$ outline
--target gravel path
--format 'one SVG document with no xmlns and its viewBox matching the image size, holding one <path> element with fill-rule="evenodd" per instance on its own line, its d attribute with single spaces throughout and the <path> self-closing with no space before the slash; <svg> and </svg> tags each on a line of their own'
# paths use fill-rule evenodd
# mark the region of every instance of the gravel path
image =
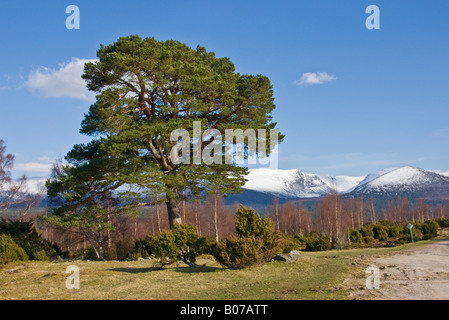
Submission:
<svg viewBox="0 0 449 320">
<path fill-rule="evenodd" d="M 377 258 L 371 263 L 379 268 L 379 281 L 380 285 L 379 289 L 373 289 L 369 290 L 365 288 L 353 293 L 354 297 L 360 299 L 402 300 L 449 300 L 449 240 L 436 243 L 420 247 L 416 250 L 405 254 L 398 254 Z"/>
</svg>

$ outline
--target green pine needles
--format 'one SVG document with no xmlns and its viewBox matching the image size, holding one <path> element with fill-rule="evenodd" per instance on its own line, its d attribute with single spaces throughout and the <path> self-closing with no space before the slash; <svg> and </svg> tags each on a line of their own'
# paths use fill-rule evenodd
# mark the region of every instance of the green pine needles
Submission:
<svg viewBox="0 0 449 320">
<path fill-rule="evenodd" d="M 89 89 L 97 93 L 96 100 L 82 122 L 80 132 L 93 138 L 91 142 L 74 146 L 65 158 L 69 165 L 56 165 L 52 179 L 47 182 L 47 193 L 52 200 L 53 216 L 46 219 L 47 223 L 69 228 L 79 227 L 87 235 L 96 234 L 109 226 L 109 218 L 114 215 L 128 214 L 138 207 L 164 202 L 167 207 L 170 228 L 183 223 L 180 208 L 180 201 L 187 198 L 200 198 L 210 193 L 220 193 L 224 195 L 240 192 L 248 170 L 244 167 L 223 161 L 210 163 L 175 162 L 171 154 L 174 145 L 170 138 L 172 131 L 181 129 L 193 136 L 193 124 L 200 122 L 203 130 L 214 129 L 224 132 L 229 129 L 275 130 L 271 115 L 275 108 L 272 85 L 266 76 L 239 74 L 229 58 L 219 58 L 201 46 L 193 49 L 176 40 L 160 41 L 153 38 L 141 38 L 135 35 L 121 38 L 109 45 L 101 45 L 97 53 L 98 61 L 86 63 L 83 76 Z M 214 143 L 214 139 L 204 134 L 201 138 L 201 151 L 215 152 L 207 147 Z M 192 139 L 189 143 L 192 153 L 197 142 Z M 248 150 L 248 138 L 241 147 Z M 89 236 L 91 243 L 102 240 Z M 256 139 L 271 139 L 270 134 Z M 269 156 L 271 144 L 264 153 Z M 279 142 L 284 137 L 279 134 Z"/>
</svg>

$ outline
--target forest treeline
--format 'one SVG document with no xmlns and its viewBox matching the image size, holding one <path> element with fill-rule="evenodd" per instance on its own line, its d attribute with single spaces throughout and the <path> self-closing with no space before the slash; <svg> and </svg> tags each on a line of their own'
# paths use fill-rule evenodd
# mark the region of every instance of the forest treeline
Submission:
<svg viewBox="0 0 449 320">
<path fill-rule="evenodd" d="M 77 202 L 81 197 L 75 192 L 64 193 L 64 197 L 47 197 L 47 207 L 42 207 L 43 193 L 29 193 L 26 176 L 19 179 L 12 179 L 11 172 L 15 156 L 6 153 L 5 143 L 0 139 L 0 264 L 18 260 L 47 260 L 64 258 L 100 260 L 107 259 L 132 259 L 157 256 L 164 261 L 175 261 L 179 259 L 192 266 L 199 254 L 208 253 L 225 266 L 239 268 L 268 260 L 275 254 L 292 250 L 324 250 L 357 247 L 395 245 L 411 241 L 412 234 L 415 240 L 425 239 L 436 236 L 439 227 L 449 227 L 449 205 L 428 203 L 421 199 L 398 198 L 390 200 L 381 211 L 375 198 L 348 198 L 336 193 L 316 199 L 314 206 L 300 200 L 281 203 L 276 197 L 264 210 L 262 217 L 256 212 L 237 203 L 230 205 L 226 203 L 224 195 L 217 191 L 206 193 L 206 197 L 189 197 L 181 192 L 177 204 L 177 224 L 171 220 L 166 201 L 157 196 L 152 204 L 132 206 L 118 200 L 115 194 L 109 191 L 89 195 L 87 204 Z M 54 172 L 62 181 L 55 180 L 47 185 L 47 191 L 53 187 L 60 191 L 61 182 L 78 184 L 78 180 L 61 174 L 63 167 L 55 163 Z M 410 222 L 414 227 L 411 235 L 405 225 Z M 84 174 L 83 167 L 79 167 L 80 172 Z M 81 187 L 92 187 L 88 184 Z"/>
<path fill-rule="evenodd" d="M 419 199 L 414 203 L 410 203 L 408 199 L 400 197 L 389 201 L 387 207 L 380 212 L 376 211 L 374 198 L 345 198 L 337 194 L 331 194 L 317 200 L 314 213 L 307 209 L 301 201 L 291 201 L 281 204 L 274 198 L 272 205 L 267 207 L 265 217 L 271 221 L 274 229 L 286 239 L 295 240 L 297 245 L 306 245 L 307 239 L 318 238 L 321 243 L 319 247 L 308 246 L 309 249 L 318 249 L 343 248 L 363 245 L 368 246 L 379 245 L 379 240 L 386 240 L 390 237 L 383 237 L 376 234 L 376 225 L 385 226 L 385 232 L 395 239 L 396 243 L 409 241 L 409 236 L 403 230 L 406 223 L 410 222 L 417 226 L 415 237 L 417 241 L 421 238 L 419 226 L 430 220 L 442 221 L 445 227 L 449 218 L 449 205 L 434 205 L 426 203 L 423 199 Z M 11 223 L 20 217 L 20 221 L 27 221 L 27 232 L 31 232 L 31 227 L 35 227 L 35 232 L 41 236 L 46 247 L 58 248 L 51 252 L 67 257 L 97 259 L 91 247 L 98 245 L 102 248 L 101 259 L 123 259 L 135 257 L 136 245 L 152 236 L 156 236 L 170 230 L 165 205 L 160 204 L 141 208 L 137 214 L 111 217 L 110 223 L 112 228 L 98 231 L 97 243 L 93 243 L 80 228 L 60 228 L 42 223 L 40 218 L 47 215 L 47 209 L 35 209 L 22 216 L 20 208 L 12 209 L 9 212 Z M 201 202 L 183 201 L 180 206 L 184 224 L 192 225 L 199 236 L 216 242 L 231 238 L 236 235 L 235 218 L 239 208 L 238 203 L 232 206 L 226 205 L 222 196 L 212 196 Z M 288 242 L 285 247 L 296 247 Z M 8 223 L 3 217 L 3 227 Z M 398 231 L 389 230 L 393 225 Z M 41 252 L 35 256 L 43 256 Z"/>
</svg>

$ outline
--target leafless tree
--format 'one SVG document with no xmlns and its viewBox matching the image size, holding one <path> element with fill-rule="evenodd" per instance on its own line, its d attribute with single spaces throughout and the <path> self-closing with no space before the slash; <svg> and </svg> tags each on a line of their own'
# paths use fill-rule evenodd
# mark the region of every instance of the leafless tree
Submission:
<svg viewBox="0 0 449 320">
<path fill-rule="evenodd" d="M 38 205 L 42 198 L 43 193 L 35 193 L 33 194 L 28 192 L 27 179 L 25 175 L 16 180 L 12 179 L 10 171 L 13 167 L 15 159 L 14 155 L 6 153 L 6 146 L 4 141 L 0 139 L 0 215 L 6 212 L 9 208 L 14 207 L 20 208 L 20 213 L 19 218 L 23 219 L 30 209 Z"/>
</svg>

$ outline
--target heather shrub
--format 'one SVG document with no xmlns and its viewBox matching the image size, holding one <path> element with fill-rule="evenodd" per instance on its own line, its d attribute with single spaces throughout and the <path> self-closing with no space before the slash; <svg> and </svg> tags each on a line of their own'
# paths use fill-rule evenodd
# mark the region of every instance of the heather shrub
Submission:
<svg viewBox="0 0 449 320">
<path fill-rule="evenodd" d="M 374 243 L 374 237 L 372 236 L 365 236 L 364 238 L 364 242 L 368 245 L 370 245 Z"/>
<path fill-rule="evenodd" d="M 129 258 L 129 256 L 134 249 L 135 245 L 131 239 L 127 238 L 119 240 L 115 242 L 115 253 L 116 259 L 122 260 L 126 258 Z"/>
<path fill-rule="evenodd" d="M 374 239 L 378 239 L 380 241 L 384 241 L 388 239 L 388 234 L 387 230 L 384 226 L 380 225 L 377 225 L 372 228 L 373 233 L 373 237 Z"/>
<path fill-rule="evenodd" d="M 45 250 L 35 250 L 37 251 L 33 251 L 33 260 L 46 261 L 50 260 L 50 258 L 47 254 Z"/>
<path fill-rule="evenodd" d="M 243 237 L 249 237 L 253 236 L 257 238 L 268 238 L 272 237 L 274 233 L 274 229 L 272 221 L 268 218 L 262 218 L 252 209 L 248 209 L 240 204 L 240 209 L 236 212 L 235 221 L 235 231 L 238 236 Z"/>
<path fill-rule="evenodd" d="M 97 258 L 95 251 L 92 246 L 89 246 L 85 249 L 80 249 L 75 251 L 71 254 L 71 258 L 73 259 L 88 260 L 96 260 Z"/>
<path fill-rule="evenodd" d="M 376 223 L 379 225 L 386 226 L 384 227 L 389 227 L 393 225 L 394 223 L 394 222 L 387 220 L 380 220 Z"/>
<path fill-rule="evenodd" d="M 214 257 L 219 263 L 229 268 L 236 269 L 244 268 L 265 262 L 270 261 L 273 257 L 281 249 L 282 238 L 280 234 L 275 231 L 271 220 L 267 218 L 262 218 L 256 212 L 241 205 L 235 216 L 236 236 L 223 240 L 218 243 L 214 251 Z"/>
<path fill-rule="evenodd" d="M 311 234 L 307 239 L 306 242 L 306 246 L 305 250 L 310 251 L 322 251 L 329 250 L 332 248 L 332 244 L 329 237 L 315 234 Z"/>
<path fill-rule="evenodd" d="M 148 236 L 148 248 L 150 252 L 160 259 L 162 266 L 172 263 L 178 260 L 180 260 L 190 266 L 196 265 L 196 258 L 203 252 L 201 249 L 201 244 L 204 244 L 204 240 L 199 238 L 199 237 L 194 226 L 190 224 L 180 225 L 182 224 L 176 224 L 173 230 L 163 232 L 156 236 Z"/>
<path fill-rule="evenodd" d="M 369 225 L 366 226 L 361 229 L 360 228 L 360 233 L 361 233 L 363 237 L 374 237 L 373 226 Z"/>
<path fill-rule="evenodd" d="M 266 261 L 264 251 L 264 243 L 262 239 L 259 239 L 253 236 L 242 237 L 236 236 L 232 236 L 231 238 L 223 240 L 218 243 L 214 257 L 220 264 L 232 269 L 240 269 L 263 263 Z"/>
<path fill-rule="evenodd" d="M 3 234 L 0 234 L 0 264 L 5 264 L 10 262 L 19 261 L 24 261 L 28 260 L 28 257 L 24 250 L 15 243 L 11 236 Z"/>
<path fill-rule="evenodd" d="M 449 227 L 449 218 L 441 218 L 436 220 L 440 227 L 445 228 Z"/>
<path fill-rule="evenodd" d="M 405 244 L 411 242 L 410 234 L 409 236 L 405 235 L 400 235 L 398 239 L 395 242 L 395 244 L 402 245 L 400 244 Z"/>
<path fill-rule="evenodd" d="M 159 234 L 154 236 L 148 236 L 148 242 L 152 252 L 156 255 L 155 256 L 161 259 L 161 266 L 172 263 L 176 261 L 178 249 L 176 245 L 173 233 L 170 231 L 164 231 Z"/>
<path fill-rule="evenodd" d="M 209 255 L 213 255 L 214 251 L 215 251 L 217 246 L 217 242 L 213 239 L 209 237 L 199 237 L 197 243 L 196 249 L 200 255 L 204 254 Z"/>
<path fill-rule="evenodd" d="M 24 250 L 30 260 L 48 260 L 62 253 L 56 245 L 52 244 L 45 239 L 38 233 L 33 225 L 33 220 L 26 221 L 20 220 L 6 220 L 2 218 L 0 220 L 0 234 L 5 234 L 11 236 L 15 243 Z"/>
<path fill-rule="evenodd" d="M 298 238 L 294 236 L 293 237 L 291 236 L 285 235 L 282 238 L 281 242 L 280 240 L 280 247 L 279 251 L 285 253 L 287 253 L 293 250 L 300 250 L 301 246 L 301 240 Z"/>
<path fill-rule="evenodd" d="M 429 239 L 437 236 L 439 226 L 437 222 L 433 220 L 427 220 L 429 221 L 425 221 L 420 227 L 420 229 L 423 235 L 423 239 Z"/>
<path fill-rule="evenodd" d="M 358 231 L 356 230 L 352 230 L 349 237 L 351 242 L 354 246 L 361 246 L 363 243 L 363 238 L 362 234 Z"/>
<path fill-rule="evenodd" d="M 136 240 L 134 245 L 135 247 L 132 253 L 134 257 L 140 257 L 145 258 L 150 256 L 151 255 L 151 251 L 150 244 L 148 240 L 140 239 L 138 240 Z"/>
<path fill-rule="evenodd" d="M 395 237 L 399 237 L 400 233 L 399 227 L 394 225 L 387 227 L 387 229 L 388 237 L 395 238 Z"/>
</svg>

